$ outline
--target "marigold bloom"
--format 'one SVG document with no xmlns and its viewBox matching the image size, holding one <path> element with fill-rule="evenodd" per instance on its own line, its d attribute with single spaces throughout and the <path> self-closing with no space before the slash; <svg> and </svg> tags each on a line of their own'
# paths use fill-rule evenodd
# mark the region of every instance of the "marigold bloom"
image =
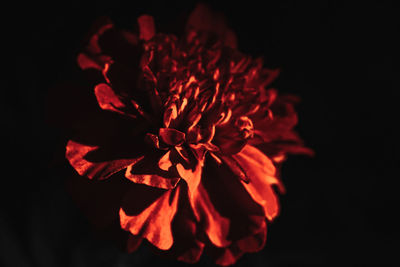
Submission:
<svg viewBox="0 0 400 267">
<path fill-rule="evenodd" d="M 144 239 L 160 250 L 176 255 L 177 259 L 187 262 L 197 262 L 204 249 L 220 265 L 233 264 L 243 253 L 260 251 L 265 243 L 267 227 L 266 220 L 272 221 L 279 212 L 278 199 L 273 187 L 284 190 L 283 184 L 278 176 L 277 167 L 284 159 L 287 153 L 310 153 L 293 130 L 298 120 L 293 105 L 298 99 L 292 96 L 278 96 L 277 91 L 268 87 L 278 74 L 276 70 L 265 69 L 261 60 L 255 60 L 238 51 L 234 34 L 219 17 L 214 16 L 205 6 L 199 5 L 189 18 L 186 33 L 181 39 L 171 34 L 156 33 L 152 17 L 145 15 L 138 18 L 139 33 L 135 33 L 117 29 L 110 21 L 104 20 L 98 24 L 85 49 L 78 57 L 78 63 L 81 69 L 97 72 L 103 81 L 95 85 L 94 91 L 99 107 L 122 121 L 124 126 L 103 125 L 112 129 L 113 133 L 105 138 L 108 142 L 98 142 L 99 137 L 92 140 L 69 140 L 66 149 L 66 157 L 79 175 L 98 180 L 112 178 L 114 174 L 123 171 L 125 178 L 138 185 L 126 191 L 120 204 L 119 214 L 120 226 L 130 234 L 127 250 L 134 251 Z"/>
</svg>

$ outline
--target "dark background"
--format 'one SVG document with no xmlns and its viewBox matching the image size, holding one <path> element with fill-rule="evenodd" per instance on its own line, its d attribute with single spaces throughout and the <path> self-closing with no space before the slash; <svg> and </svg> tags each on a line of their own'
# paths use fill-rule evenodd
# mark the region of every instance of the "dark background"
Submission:
<svg viewBox="0 0 400 267">
<path fill-rule="evenodd" d="M 251 1 L 220 1 L 210 3 L 211 8 L 225 14 L 231 28 L 237 33 L 240 50 L 256 57 L 263 56 L 266 67 L 281 68 L 281 74 L 274 84 L 280 91 L 299 95 L 303 100 L 298 107 L 300 122 L 297 129 L 308 145 L 316 151 L 316 157 L 291 156 L 282 171 L 288 194 L 281 197 L 282 215 L 270 225 L 266 247 L 259 253 L 245 255 L 236 266 L 271 266 L 291 264 L 353 265 L 358 264 L 399 264 L 400 221 L 396 216 L 399 210 L 399 134 L 394 131 L 399 121 L 398 73 L 394 72 L 394 54 L 398 48 L 394 42 L 399 29 L 398 11 L 391 2 L 380 1 L 352 3 L 348 1 L 265 1 L 264 5 Z M 12 62 L 2 63 L 11 73 L 6 75 L 2 88 L 2 154 L 6 156 L 1 177 L 0 266 L 113 266 L 186 265 L 157 258 L 145 246 L 132 255 L 122 253 L 111 243 L 96 237 L 87 221 L 75 205 L 64 188 L 66 175 L 56 163 L 63 154 L 64 141 L 62 132 L 46 123 L 46 97 L 50 89 L 68 77 L 83 38 L 93 21 L 101 15 L 108 15 L 118 26 L 129 27 L 135 23 L 137 16 L 146 13 L 154 16 L 158 30 L 171 32 L 184 22 L 185 16 L 195 7 L 195 1 L 173 2 L 145 1 L 133 2 L 99 1 L 88 4 L 72 1 L 42 5 L 36 2 L 30 6 L 18 2 L 12 7 L 3 7 L 3 13 L 11 14 L 3 24 L 2 41 L 6 46 L 3 50 L 3 57 L 10 57 Z M 203 257 L 198 266 L 210 265 L 210 261 Z"/>
</svg>

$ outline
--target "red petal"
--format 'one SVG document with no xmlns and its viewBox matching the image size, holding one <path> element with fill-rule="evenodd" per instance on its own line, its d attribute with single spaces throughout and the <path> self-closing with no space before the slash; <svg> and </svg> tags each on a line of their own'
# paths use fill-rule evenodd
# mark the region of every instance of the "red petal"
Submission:
<svg viewBox="0 0 400 267">
<path fill-rule="evenodd" d="M 265 221 L 264 213 L 262 207 L 255 203 L 244 188 L 239 179 L 235 179 L 234 175 L 226 165 L 218 165 L 212 158 L 208 158 L 203 170 L 204 175 L 195 193 L 190 200 L 192 207 L 200 226 L 204 227 L 204 230 L 213 246 L 224 247 L 228 246 L 259 231 Z"/>
<path fill-rule="evenodd" d="M 265 215 L 270 221 L 275 217 L 276 217 L 279 211 L 279 203 L 276 194 L 272 188 L 272 185 L 280 185 L 280 181 L 275 176 L 275 167 L 269 158 L 256 148 L 249 145 L 247 145 L 237 154 L 232 156 L 245 172 L 250 181 L 248 184 L 243 182 L 244 186 L 254 200 L 264 207 Z"/>
<path fill-rule="evenodd" d="M 117 61 L 126 66 L 135 68 L 138 66 L 141 55 L 141 48 L 135 40 L 137 37 L 133 34 L 128 33 L 122 30 L 116 29 L 115 27 L 111 27 L 111 28 L 98 35 L 96 43 L 100 50 L 96 53 L 92 53 L 92 55 L 99 55 L 100 52 L 102 55 L 106 55 L 112 58 L 112 60 Z"/>
<path fill-rule="evenodd" d="M 170 151 L 168 151 L 168 152 L 163 155 L 165 156 L 162 156 L 158 163 L 159 168 L 165 171 L 168 171 L 170 167 L 174 166 L 173 165 L 170 159 Z"/>
<path fill-rule="evenodd" d="M 85 54 L 84 53 L 80 53 L 78 56 L 77 61 L 80 68 L 84 70 L 92 68 L 96 69 L 101 71 L 102 70 L 102 66 L 100 65 L 94 60 Z"/>
<path fill-rule="evenodd" d="M 208 194 L 202 185 L 199 185 L 196 193 L 193 198 L 193 206 L 195 214 L 199 221 L 204 219 L 206 233 L 211 242 L 216 246 L 221 247 L 227 247 L 230 243 L 228 236 L 230 228 L 230 220 L 222 216 L 215 208 L 208 195 Z"/>
<path fill-rule="evenodd" d="M 128 238 L 126 248 L 128 253 L 132 253 L 132 252 L 136 251 L 141 244 L 143 239 L 142 237 L 136 235 L 132 235 L 130 234 Z"/>
<path fill-rule="evenodd" d="M 99 44 L 99 38 L 108 30 L 114 27 L 111 21 L 107 18 L 102 17 L 104 18 L 99 19 L 93 26 L 93 31 L 92 29 L 93 34 L 90 39 L 87 48 L 91 54 L 99 54 L 103 51 L 102 50 Z"/>
<path fill-rule="evenodd" d="M 229 245 L 229 241 L 227 241 L 227 236 L 229 229 L 229 220 L 220 215 L 215 209 L 206 192 L 200 183 L 202 170 L 203 161 L 199 161 L 194 170 L 189 169 L 185 169 L 182 164 L 177 164 L 176 167 L 181 177 L 185 180 L 188 185 L 189 196 L 190 202 L 197 220 L 199 221 L 203 220 L 205 224 L 205 230 L 210 240 L 217 246 L 224 246 Z"/>
<path fill-rule="evenodd" d="M 135 118 L 137 117 L 124 111 L 124 108 L 126 111 L 126 106 L 115 93 L 111 87 L 106 84 L 102 83 L 98 84 L 95 88 L 95 93 L 99 106 L 104 110 L 114 111 L 123 115 L 127 115 Z"/>
<path fill-rule="evenodd" d="M 216 127 L 215 136 L 213 142 L 214 144 L 218 146 L 221 151 L 224 155 L 230 155 L 238 153 L 244 146 L 247 142 L 242 137 L 240 132 L 237 127 L 236 127 L 231 123 L 227 123 L 227 124 L 220 126 Z"/>
<path fill-rule="evenodd" d="M 189 263 L 194 263 L 199 260 L 204 248 L 205 244 L 201 241 L 198 240 L 198 232 L 199 228 L 193 213 L 189 202 L 187 196 L 187 188 L 183 186 L 181 193 L 178 210 L 175 216 L 172 224 L 172 228 L 174 240 L 174 244 L 169 251 L 164 251 L 160 254 L 167 256 L 168 258 L 175 259 Z"/>
<path fill-rule="evenodd" d="M 159 168 L 156 157 L 150 156 L 145 156 L 138 161 L 128 167 L 125 174 L 125 177 L 135 183 L 165 189 L 171 189 L 176 186 L 180 179 L 179 177 L 176 177 L 174 173 L 163 170 Z"/>
<path fill-rule="evenodd" d="M 251 253 L 260 251 L 265 245 L 266 238 L 266 234 L 267 230 L 265 220 L 259 231 L 238 241 L 234 243 L 230 246 L 226 248 L 210 248 L 212 258 L 214 258 L 216 263 L 223 266 L 233 265 L 244 253 Z"/>
<path fill-rule="evenodd" d="M 261 136 L 264 142 L 269 142 L 278 140 L 281 141 L 296 141 L 298 142 L 302 140 L 292 131 L 293 127 L 297 124 L 298 120 L 298 116 L 294 109 L 292 102 L 288 101 L 296 101 L 287 96 L 280 96 L 272 103 L 271 107 L 273 119 L 269 118 L 265 118 L 252 121 L 254 122 L 255 134 Z"/>
<path fill-rule="evenodd" d="M 96 151 L 99 148 L 95 146 L 90 146 L 78 143 L 70 140 L 67 144 L 66 149 L 66 157 L 70 163 L 81 176 L 86 176 L 92 179 L 104 179 L 138 161 L 140 158 L 122 159 L 118 159 L 102 162 L 92 162 L 87 160 L 86 157 L 90 152 Z"/>
<path fill-rule="evenodd" d="M 188 29 L 193 28 L 197 30 L 208 32 L 212 32 L 218 35 L 224 43 L 224 44 L 233 48 L 237 48 L 237 40 L 236 36 L 233 31 L 229 29 L 224 18 L 220 15 L 213 12 L 204 4 L 200 3 L 196 7 L 190 16 L 187 22 Z"/>
<path fill-rule="evenodd" d="M 183 143 L 185 139 L 185 135 L 184 133 L 174 129 L 170 128 L 160 128 L 159 131 L 159 135 L 162 140 L 167 144 L 173 146 L 177 146 Z"/>
<path fill-rule="evenodd" d="M 201 180 L 202 170 L 202 166 L 203 168 L 204 161 L 198 161 L 194 169 L 186 169 L 182 164 L 178 163 L 176 166 L 177 171 L 181 178 L 183 178 L 188 185 L 189 193 L 190 197 L 192 198 L 196 192 Z"/>
<path fill-rule="evenodd" d="M 163 192 L 162 195 L 147 207 L 138 213 L 130 211 L 129 206 L 131 201 L 138 201 L 135 194 L 129 194 L 130 198 L 134 197 L 134 199 L 130 199 L 128 198 L 125 205 L 120 208 L 120 219 L 121 227 L 127 231 L 131 232 L 134 235 L 139 235 L 147 239 L 153 245 L 162 250 L 168 250 L 172 245 L 174 240 L 171 229 L 171 224 L 177 210 L 178 199 L 180 194 L 180 190 L 179 187 L 174 189 Z"/>
<path fill-rule="evenodd" d="M 200 258 L 204 248 L 204 244 L 197 240 L 194 240 L 195 246 L 190 247 L 186 247 L 185 251 L 178 256 L 177 257 L 178 260 L 188 263 L 192 264 L 198 262 Z"/>
<path fill-rule="evenodd" d="M 140 174 L 142 175 L 137 175 L 131 174 L 131 169 L 132 168 L 128 167 L 126 173 L 126 178 L 130 180 L 135 183 L 140 184 L 148 185 L 149 186 L 164 189 L 171 189 L 175 187 L 179 181 L 179 178 L 166 178 L 156 175 L 146 175 Z"/>
<path fill-rule="evenodd" d="M 152 16 L 144 15 L 143 15 L 138 18 L 139 29 L 140 31 L 140 39 L 147 41 L 151 39 L 155 34 L 155 28 L 154 21 Z"/>
</svg>

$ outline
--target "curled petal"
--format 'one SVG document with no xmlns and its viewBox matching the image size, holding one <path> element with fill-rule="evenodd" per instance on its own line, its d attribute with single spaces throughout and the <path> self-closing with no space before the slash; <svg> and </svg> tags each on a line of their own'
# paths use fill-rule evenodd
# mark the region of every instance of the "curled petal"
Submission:
<svg viewBox="0 0 400 267">
<path fill-rule="evenodd" d="M 138 184 L 142 184 L 153 187 L 165 189 L 171 189 L 176 186 L 180 179 L 174 173 L 164 170 L 159 167 L 155 158 L 146 156 L 141 158 L 134 164 L 128 166 L 125 175 L 125 177 L 133 182 Z"/>
<path fill-rule="evenodd" d="M 165 171 L 168 171 L 170 167 L 174 166 L 173 165 L 170 159 L 170 151 L 168 151 L 168 152 L 163 155 L 165 156 L 162 156 L 158 163 L 159 168 Z"/>
<path fill-rule="evenodd" d="M 210 158 L 208 158 L 204 167 L 204 171 L 208 177 L 204 177 L 198 187 L 197 193 L 192 200 L 191 204 L 197 220 L 199 221 L 198 225 L 203 228 L 210 242 L 212 247 L 225 248 L 233 246 L 238 242 L 258 233 L 265 227 L 265 216 L 262 207 L 255 202 L 248 193 L 239 180 L 234 178 L 234 174 L 225 164 L 219 165 Z M 263 245 L 262 241 L 259 245 Z"/>
<path fill-rule="evenodd" d="M 162 140 L 167 144 L 173 146 L 177 146 L 181 144 L 185 141 L 185 134 L 182 132 L 174 129 L 168 128 L 160 128 L 159 131 L 159 135 Z"/>
<path fill-rule="evenodd" d="M 221 247 L 227 247 L 230 243 L 228 236 L 230 228 L 230 223 L 229 219 L 222 216 L 215 208 L 209 197 L 207 192 L 202 185 L 200 185 L 196 194 L 193 198 L 193 203 L 192 203 L 194 210 L 196 216 L 199 221 L 204 220 L 206 233 L 211 242 L 216 246 Z"/>
<path fill-rule="evenodd" d="M 70 163 L 81 176 L 86 176 L 92 179 L 105 179 L 117 172 L 137 162 L 140 158 L 123 159 L 119 159 L 111 160 L 103 162 L 93 162 L 86 159 L 87 155 L 92 152 L 97 150 L 99 148 L 95 146 L 90 146 L 78 143 L 70 140 L 67 144 L 66 149 L 66 157 Z"/>
<path fill-rule="evenodd" d="M 124 230 L 128 231 L 134 235 L 139 235 L 148 240 L 153 245 L 162 250 L 167 250 L 173 245 L 173 237 L 171 229 L 171 224 L 177 210 L 178 199 L 180 194 L 180 188 L 178 187 L 174 189 L 162 192 L 160 196 L 156 199 L 148 206 L 138 212 L 138 211 L 129 209 L 131 205 L 136 205 L 129 203 L 138 201 L 137 197 L 133 193 L 128 195 L 129 196 L 120 210 L 120 220 L 121 226 Z"/>
<path fill-rule="evenodd" d="M 99 84 L 95 87 L 95 94 L 100 107 L 104 110 L 114 111 L 123 115 L 127 115 L 136 118 L 136 116 L 132 114 L 130 114 L 125 111 L 127 108 L 126 106 L 110 87 L 106 84 L 103 83 Z"/>
<path fill-rule="evenodd" d="M 279 203 L 276 194 L 272 188 L 273 185 L 283 186 L 280 181 L 276 177 L 275 167 L 269 158 L 256 148 L 249 145 L 246 145 L 240 153 L 232 156 L 245 172 L 250 182 L 248 183 L 243 183 L 244 186 L 254 200 L 259 204 L 264 207 L 265 215 L 270 221 L 277 216 L 279 211 Z"/>
<path fill-rule="evenodd" d="M 196 192 L 201 180 L 202 171 L 203 163 L 204 165 L 204 160 L 199 160 L 194 168 L 195 169 L 186 168 L 180 163 L 179 162 L 176 166 L 177 171 L 181 178 L 185 180 L 185 181 L 188 185 L 189 194 L 192 199 L 196 193 Z"/>
<path fill-rule="evenodd" d="M 77 61 L 80 68 L 84 70 L 93 68 L 101 71 L 103 68 L 101 64 L 100 64 L 90 57 L 83 53 L 80 53 L 77 58 Z"/>
<path fill-rule="evenodd" d="M 211 255 L 215 260 L 216 263 L 222 266 L 228 266 L 233 264 L 245 253 L 252 253 L 260 251 L 265 245 L 267 229 L 265 221 L 263 221 L 259 231 L 251 235 L 247 236 L 225 248 L 218 248 L 214 247 L 210 248 Z"/>
<path fill-rule="evenodd" d="M 132 170 L 130 166 L 127 169 L 126 174 L 126 178 L 137 184 L 142 184 L 158 188 L 166 189 L 170 189 L 175 187 L 179 181 L 179 178 L 165 178 L 161 176 L 157 175 L 145 174 L 131 174 Z"/>
<path fill-rule="evenodd" d="M 177 259 L 184 262 L 189 263 L 194 263 L 199 260 L 205 246 L 204 242 L 199 240 L 198 232 L 200 228 L 192 211 L 189 201 L 187 201 L 187 188 L 185 185 L 182 189 L 181 193 L 177 212 L 172 223 L 172 228 L 174 240 L 174 243 L 170 250 L 164 252 L 163 254 L 173 259 Z"/>
<path fill-rule="evenodd" d="M 230 123 L 228 123 L 224 125 L 216 128 L 215 135 L 213 142 L 218 146 L 222 153 L 226 155 L 230 155 L 235 154 L 241 151 L 241 150 L 247 142 L 243 137 L 239 129 Z"/>
<path fill-rule="evenodd" d="M 114 27 L 112 23 L 108 18 L 103 17 L 101 18 L 95 22 L 92 28 L 92 33 L 93 33 L 90 38 L 87 48 L 90 53 L 93 54 L 99 54 L 103 51 L 102 50 L 99 43 L 99 38 L 107 31 L 113 28 Z"/>
</svg>

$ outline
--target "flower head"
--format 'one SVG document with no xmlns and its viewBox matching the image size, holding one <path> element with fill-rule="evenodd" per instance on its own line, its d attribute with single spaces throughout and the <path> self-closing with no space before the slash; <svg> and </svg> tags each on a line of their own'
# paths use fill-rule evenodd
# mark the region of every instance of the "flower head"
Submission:
<svg viewBox="0 0 400 267">
<path fill-rule="evenodd" d="M 293 130 L 298 118 L 292 106 L 298 100 L 292 96 L 278 96 L 277 91 L 268 87 L 278 74 L 276 70 L 265 69 L 261 60 L 255 60 L 237 50 L 236 37 L 221 19 L 212 15 L 205 6 L 199 5 L 189 18 L 185 35 L 181 39 L 171 34 L 156 33 L 152 17 L 145 15 L 138 18 L 139 33 L 135 33 L 117 29 L 110 21 L 104 20 L 96 26 L 85 50 L 78 57 L 78 63 L 82 70 L 91 70 L 101 81 L 95 84 L 94 91 L 99 107 L 119 123 L 103 126 L 112 130 L 98 133 L 106 138 L 76 138 L 67 143 L 66 156 L 70 163 L 80 175 L 97 180 L 112 178 L 120 171 L 131 185 L 124 193 L 120 202 L 119 215 L 120 227 L 129 234 L 128 250 L 134 251 L 144 239 L 158 249 L 174 255 L 181 261 L 196 262 L 205 249 L 220 265 L 233 264 L 243 253 L 259 251 L 265 245 L 266 231 L 266 219 L 270 221 L 276 217 L 279 211 L 278 199 L 273 187 L 284 190 L 283 184 L 278 177 L 277 167 L 288 153 L 310 153 Z"/>
</svg>

